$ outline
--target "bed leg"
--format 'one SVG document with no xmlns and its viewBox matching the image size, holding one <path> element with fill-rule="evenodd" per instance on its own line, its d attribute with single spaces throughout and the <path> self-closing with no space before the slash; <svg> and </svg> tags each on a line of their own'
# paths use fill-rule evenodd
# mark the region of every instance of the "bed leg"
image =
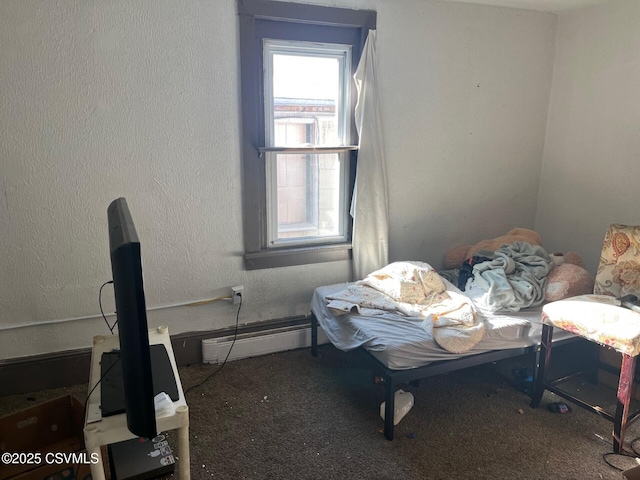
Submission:
<svg viewBox="0 0 640 480">
<path fill-rule="evenodd" d="M 393 381 L 390 377 L 385 377 L 385 411 L 384 430 L 384 434 L 388 441 L 392 441 L 394 434 L 394 413 L 395 405 L 394 407 L 395 397 L 395 385 Z"/>
<path fill-rule="evenodd" d="M 313 357 L 317 357 L 318 337 L 318 322 L 316 317 L 314 313 L 311 313 L 311 353 Z"/>
<path fill-rule="evenodd" d="M 553 331 L 553 327 L 543 323 L 541 343 L 538 347 L 536 355 L 536 364 L 532 397 L 530 406 L 533 408 L 537 408 L 540 403 L 545 390 L 545 385 L 547 380 L 548 370 L 550 366 L 551 351 Z"/>
</svg>

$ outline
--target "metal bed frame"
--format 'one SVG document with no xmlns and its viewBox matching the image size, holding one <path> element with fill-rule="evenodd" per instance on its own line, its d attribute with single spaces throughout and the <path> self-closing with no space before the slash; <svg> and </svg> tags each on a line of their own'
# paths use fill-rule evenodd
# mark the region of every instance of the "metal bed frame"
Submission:
<svg viewBox="0 0 640 480">
<path fill-rule="evenodd" d="M 385 408 L 384 435 L 389 441 L 393 440 L 394 432 L 394 410 L 395 392 L 399 384 L 413 382 L 436 375 L 450 372 L 470 367 L 540 351 L 540 344 L 526 347 L 520 347 L 511 349 L 495 350 L 463 357 L 452 360 L 445 360 L 435 361 L 425 366 L 409 369 L 397 370 L 391 369 L 380 362 L 377 358 L 364 348 L 359 348 L 364 352 L 385 386 Z M 316 315 L 311 311 L 311 355 L 316 357 L 318 353 L 318 321 Z M 575 340 L 570 338 L 557 342 L 563 343 Z"/>
</svg>

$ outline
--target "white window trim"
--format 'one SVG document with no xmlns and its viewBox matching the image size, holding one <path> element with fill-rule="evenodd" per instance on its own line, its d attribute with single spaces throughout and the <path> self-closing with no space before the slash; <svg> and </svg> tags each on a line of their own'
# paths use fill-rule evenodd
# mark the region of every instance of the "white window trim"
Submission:
<svg viewBox="0 0 640 480">
<path fill-rule="evenodd" d="M 274 128 L 275 124 L 275 104 L 273 79 L 274 55 L 286 55 L 325 58 L 331 58 L 338 61 L 339 82 L 338 105 L 338 136 L 340 144 L 327 147 L 341 149 L 347 142 L 351 117 L 350 100 L 351 64 L 351 45 L 273 39 L 264 38 L 263 43 L 264 93 L 265 137 L 266 147 L 282 147 L 275 144 Z M 349 157 L 346 151 L 337 151 L 340 167 L 339 204 L 340 220 L 337 236 L 315 236 L 284 238 L 279 238 L 278 219 L 277 175 L 276 169 L 278 152 L 268 152 L 265 157 L 267 233 L 267 249 L 289 246 L 309 246 L 313 245 L 343 243 L 348 241 L 348 226 L 347 197 L 348 193 Z M 299 153 L 315 155 L 320 153 L 310 151 L 317 146 L 307 148 L 297 148 L 293 151 L 287 148 L 287 153 Z"/>
</svg>

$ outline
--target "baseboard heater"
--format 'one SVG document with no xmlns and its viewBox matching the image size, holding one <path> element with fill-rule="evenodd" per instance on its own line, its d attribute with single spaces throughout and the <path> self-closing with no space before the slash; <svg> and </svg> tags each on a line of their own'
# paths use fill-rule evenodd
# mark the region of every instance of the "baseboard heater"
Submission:
<svg viewBox="0 0 640 480">
<path fill-rule="evenodd" d="M 233 345 L 233 335 L 217 338 L 202 340 L 202 353 L 203 363 L 219 364 L 223 362 L 229 354 L 227 361 L 258 356 L 311 346 L 311 328 L 307 325 L 300 326 L 285 327 L 257 332 L 241 334 L 237 336 L 235 343 Z M 328 339 L 323 331 L 319 327 L 318 332 L 318 344 L 328 343 Z"/>
</svg>

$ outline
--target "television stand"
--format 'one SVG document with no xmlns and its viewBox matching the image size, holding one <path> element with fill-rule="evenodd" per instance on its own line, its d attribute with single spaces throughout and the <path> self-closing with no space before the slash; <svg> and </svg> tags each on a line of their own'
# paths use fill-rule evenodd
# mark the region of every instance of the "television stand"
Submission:
<svg viewBox="0 0 640 480">
<path fill-rule="evenodd" d="M 132 439 L 137 437 L 128 430 L 125 413 L 103 417 L 101 413 L 101 384 L 96 385 L 101 379 L 101 368 L 100 364 L 103 353 L 119 350 L 119 337 L 115 335 L 93 337 L 93 343 L 89 384 L 89 392 L 96 386 L 88 400 L 84 430 L 85 444 L 88 454 L 88 458 L 96 458 L 95 453 L 99 461 L 95 464 L 91 464 L 91 475 L 93 480 L 105 480 L 105 475 L 101 452 L 101 446 Z M 164 345 L 170 361 L 178 393 L 178 400 L 173 402 L 175 407 L 175 414 L 156 417 L 157 432 L 165 432 L 172 430 L 178 430 L 178 471 L 180 480 L 190 480 L 189 438 L 188 433 L 189 420 L 188 409 L 179 377 L 167 326 L 149 330 L 149 345 Z"/>
<path fill-rule="evenodd" d="M 101 361 L 101 413 L 102 417 L 125 413 L 125 397 L 120 350 L 102 352 Z M 163 344 L 151 344 L 150 351 L 154 396 L 162 392 L 167 393 L 173 402 L 180 401 L 176 379 L 168 352 Z"/>
</svg>

